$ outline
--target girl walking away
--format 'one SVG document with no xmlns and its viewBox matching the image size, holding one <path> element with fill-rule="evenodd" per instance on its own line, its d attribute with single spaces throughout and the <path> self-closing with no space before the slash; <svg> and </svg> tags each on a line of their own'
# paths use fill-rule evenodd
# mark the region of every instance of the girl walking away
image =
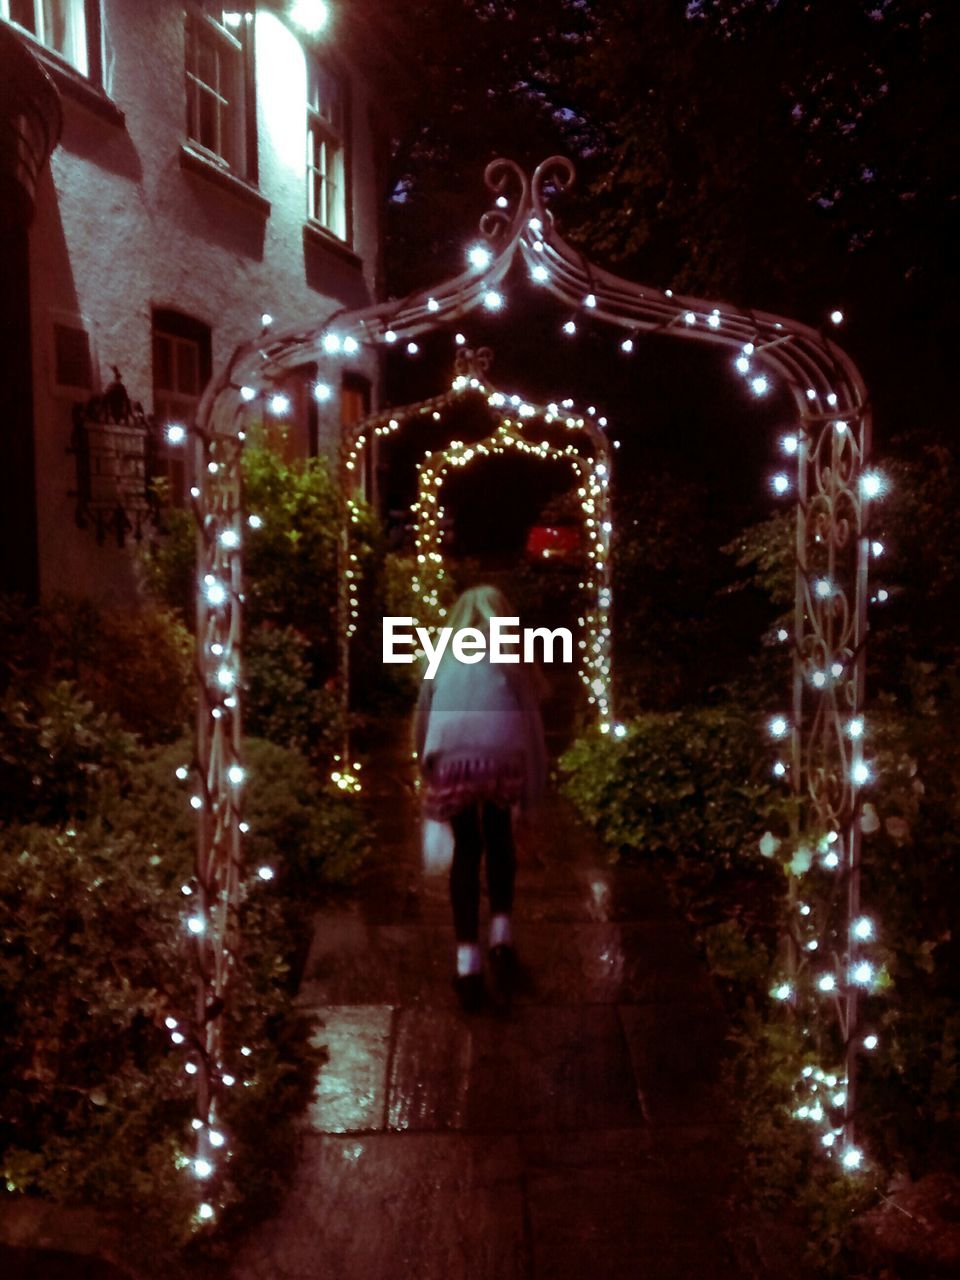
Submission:
<svg viewBox="0 0 960 1280">
<path fill-rule="evenodd" d="M 490 915 L 489 956 L 496 982 L 506 984 L 515 967 L 511 921 L 515 874 L 512 809 L 528 812 L 542 792 L 546 773 L 544 739 L 533 670 L 520 663 L 490 663 L 489 629 L 491 617 L 516 617 L 504 594 L 489 585 L 468 589 L 457 602 L 446 621 L 455 634 L 463 628 L 476 628 L 486 639 L 482 660 L 464 664 L 447 650 L 433 680 L 423 680 L 416 718 L 416 746 L 422 775 L 424 816 L 452 826 L 454 850 L 450 873 L 450 891 L 456 942 L 455 989 L 465 1010 L 476 1011 L 484 1000 L 483 966 L 479 944 L 480 867 L 485 853 Z"/>
</svg>

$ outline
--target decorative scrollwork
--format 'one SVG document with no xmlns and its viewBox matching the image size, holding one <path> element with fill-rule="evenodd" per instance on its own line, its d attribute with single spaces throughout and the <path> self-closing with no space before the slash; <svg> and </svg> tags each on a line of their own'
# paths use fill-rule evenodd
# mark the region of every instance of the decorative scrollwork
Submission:
<svg viewBox="0 0 960 1280">
<path fill-rule="evenodd" d="M 492 365 L 494 357 L 493 350 L 489 347 L 483 347 L 475 349 L 464 347 L 459 347 L 456 352 L 454 362 L 454 369 L 457 377 L 474 377 L 483 380 Z"/>
<path fill-rule="evenodd" d="M 484 173 L 485 184 L 498 200 L 509 201 L 505 207 L 498 206 L 484 213 L 480 220 L 480 230 L 484 237 L 494 243 L 508 240 L 512 231 L 528 210 L 530 201 L 530 183 L 528 177 L 517 163 L 508 159 L 500 158 L 488 163 Z M 512 201 L 508 194 L 511 188 L 519 190 Z"/>
<path fill-rule="evenodd" d="M 541 162 L 534 172 L 531 187 L 532 202 L 535 212 L 541 219 L 552 220 L 553 216 L 547 205 L 551 194 L 563 192 L 574 184 L 576 173 L 574 165 L 568 158 L 558 155 L 554 155 Z"/>
</svg>

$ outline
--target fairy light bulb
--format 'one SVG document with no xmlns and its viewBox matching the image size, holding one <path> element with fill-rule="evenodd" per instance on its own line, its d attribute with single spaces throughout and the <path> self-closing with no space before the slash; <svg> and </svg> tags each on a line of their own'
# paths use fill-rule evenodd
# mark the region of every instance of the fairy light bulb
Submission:
<svg viewBox="0 0 960 1280">
<path fill-rule="evenodd" d="M 502 294 L 495 290 L 489 290 L 484 295 L 483 300 L 483 304 L 486 309 L 490 311 L 499 311 L 503 306 L 504 300 Z"/>
<path fill-rule="evenodd" d="M 789 478 L 784 473 L 778 473 L 772 477 L 771 483 L 774 490 L 778 495 L 783 495 L 789 490 L 790 486 Z"/>
<path fill-rule="evenodd" d="M 862 1163 L 862 1151 L 855 1147 L 850 1147 L 845 1150 L 842 1157 L 842 1162 L 845 1168 L 849 1170 L 855 1170 L 860 1168 Z"/>
<path fill-rule="evenodd" d="M 825 974 L 820 977 L 817 983 L 819 990 L 825 993 L 832 992 L 836 986 L 836 980 L 832 974 Z"/>
<path fill-rule="evenodd" d="M 865 498 L 875 498 L 881 494 L 883 486 L 883 481 L 877 472 L 868 472 L 861 477 L 860 484 L 861 492 Z"/>
<path fill-rule="evenodd" d="M 861 916 L 852 924 L 852 932 L 855 938 L 864 941 L 873 939 L 875 935 L 875 930 L 873 921 L 869 917 Z"/>
<path fill-rule="evenodd" d="M 768 728 L 770 733 L 774 738 L 781 738 L 786 735 L 789 726 L 785 718 L 781 716 L 777 716 L 770 720 Z"/>
<path fill-rule="evenodd" d="M 872 1033 L 865 1036 L 862 1042 L 865 1049 L 871 1052 L 877 1048 L 879 1041 L 877 1035 Z"/>
<path fill-rule="evenodd" d="M 331 400 L 333 394 L 331 386 L 325 382 L 318 382 L 314 385 L 313 394 L 318 403 L 325 403 Z"/>
<path fill-rule="evenodd" d="M 769 389 L 769 381 L 765 375 L 759 375 L 752 379 L 750 385 L 755 395 L 759 397 L 765 395 Z"/>
<path fill-rule="evenodd" d="M 873 966 L 868 962 L 864 961 L 859 963 L 852 968 L 850 972 L 850 979 L 858 985 L 867 986 L 871 984 L 874 976 Z"/>
<path fill-rule="evenodd" d="M 534 281 L 538 283 L 546 283 L 549 279 L 549 270 L 542 264 L 535 264 L 531 271 L 531 276 Z"/>
<path fill-rule="evenodd" d="M 272 413 L 278 416 L 284 415 L 289 411 L 291 403 L 289 397 L 283 393 L 275 393 L 270 400 L 270 409 Z"/>
<path fill-rule="evenodd" d="M 197 1157 L 193 1162 L 193 1171 L 197 1177 L 204 1180 L 210 1177 L 214 1171 L 213 1165 L 207 1160 L 201 1157 Z"/>
<path fill-rule="evenodd" d="M 183 443 L 186 438 L 186 430 L 183 424 L 169 424 L 166 430 L 166 437 L 168 442 L 172 445 L 179 445 Z"/>
<path fill-rule="evenodd" d="M 793 455 L 797 453 L 799 445 L 798 437 L 794 435 L 785 435 L 781 441 L 781 447 L 784 453 L 789 455 Z"/>
<path fill-rule="evenodd" d="M 633 353 L 634 347 L 634 342 L 632 338 L 628 337 L 621 342 L 620 347 L 621 351 L 627 354 Z"/>
<path fill-rule="evenodd" d="M 590 292 L 584 297 L 583 304 L 585 307 L 593 309 L 597 307 L 597 299 L 594 293 Z"/>
<path fill-rule="evenodd" d="M 240 387 L 240 396 L 243 401 L 248 403 L 255 399 L 257 393 L 255 389 L 247 384 Z"/>
<path fill-rule="evenodd" d="M 409 341 L 406 347 L 406 351 L 408 355 L 413 356 L 417 355 L 419 352 L 419 345 L 414 341 Z"/>
<path fill-rule="evenodd" d="M 692 326 L 696 324 L 696 316 L 693 312 L 689 311 L 684 314 L 684 323 L 689 326 Z"/>
<path fill-rule="evenodd" d="M 202 1221 L 209 1221 L 213 1219 L 215 1215 L 215 1211 L 212 1205 L 206 1202 L 204 1202 L 199 1205 L 197 1212 L 198 1218 Z"/>
<path fill-rule="evenodd" d="M 842 311 L 838 309 L 836 309 L 830 312 L 830 320 L 836 327 L 842 324 L 844 320 L 844 315 Z"/>
<path fill-rule="evenodd" d="M 190 933 L 196 936 L 202 935 L 205 931 L 206 925 L 203 916 L 194 915 L 187 919 L 187 927 Z"/>
<path fill-rule="evenodd" d="M 570 319 L 563 324 L 562 330 L 566 335 L 571 336 L 575 335 L 577 331 L 577 327 L 574 320 Z"/>
<path fill-rule="evenodd" d="M 851 771 L 852 778 L 855 784 L 862 785 L 869 781 L 871 777 L 870 769 L 866 762 L 860 761 L 855 763 Z"/>
<path fill-rule="evenodd" d="M 481 271 L 490 265 L 492 258 L 491 251 L 485 246 L 481 244 L 474 244 L 467 251 L 468 264 L 476 270 Z"/>
</svg>

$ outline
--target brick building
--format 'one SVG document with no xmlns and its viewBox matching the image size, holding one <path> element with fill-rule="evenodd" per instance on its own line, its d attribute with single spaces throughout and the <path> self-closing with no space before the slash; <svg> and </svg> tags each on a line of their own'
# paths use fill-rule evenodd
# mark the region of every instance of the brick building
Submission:
<svg viewBox="0 0 960 1280">
<path fill-rule="evenodd" d="M 380 230 L 382 141 L 363 63 L 363 40 L 319 0 L 260 0 L 241 9 L 170 0 L 0 0 L 0 220 L 0 266 L 6 283 L 0 303 L 0 430 L 6 438 L 0 481 L 3 562 L 1 588 L 46 596 L 63 590 L 104 599 L 129 597 L 136 589 L 129 544 L 137 526 L 138 437 L 96 425 L 79 439 L 74 424 L 74 407 L 107 390 L 117 368 L 128 393 L 159 423 L 188 422 L 207 378 L 270 314 L 278 327 L 317 322 L 339 308 L 365 305 L 375 299 Z M 341 414 L 360 415 L 375 392 L 376 364 L 361 352 L 347 367 L 310 368 L 291 382 L 290 449 L 302 455 L 331 449 L 335 430 L 310 393 L 317 378 L 342 388 Z M 189 482 L 186 456 L 154 429 L 143 466 L 168 478 L 176 502 Z"/>
</svg>

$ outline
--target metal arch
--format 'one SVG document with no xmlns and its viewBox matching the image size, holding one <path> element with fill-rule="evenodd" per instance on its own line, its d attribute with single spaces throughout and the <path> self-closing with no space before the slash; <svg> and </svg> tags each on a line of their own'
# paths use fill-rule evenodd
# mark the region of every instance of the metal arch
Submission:
<svg viewBox="0 0 960 1280">
<path fill-rule="evenodd" d="M 792 394 L 796 410 L 796 583 L 793 634 L 792 722 L 789 728 L 789 784 L 801 807 L 795 838 L 814 844 L 829 837 L 836 862 L 829 886 L 823 885 L 810 923 L 793 922 L 791 972 L 799 986 L 808 975 L 811 954 L 800 946 L 813 930 L 821 961 L 828 956 L 840 978 L 834 1000 L 845 1056 L 844 1136 L 850 1141 L 856 1102 L 855 1085 L 859 1008 L 857 987 L 845 977 L 857 952 L 850 930 L 859 910 L 861 792 L 854 771 L 863 764 L 863 739 L 848 732 L 863 710 L 871 495 L 861 486 L 871 449 L 871 418 L 866 389 L 856 364 L 826 334 L 792 319 L 637 284 L 593 264 L 561 237 L 549 205 L 551 195 L 571 185 L 575 170 L 566 158 L 547 158 L 529 178 L 512 160 L 494 160 L 484 174 L 495 205 L 480 221 L 491 259 L 482 270 L 468 270 L 430 289 L 365 309 L 336 311 L 313 326 L 260 336 L 240 346 L 218 379 L 207 390 L 200 405 L 196 507 L 202 568 L 220 531 L 239 526 L 240 484 L 226 482 L 239 463 L 239 450 L 228 450 L 227 441 L 242 439 L 242 395 L 260 395 L 277 376 L 326 355 L 385 346 L 436 329 L 478 309 L 516 263 L 537 274 L 536 286 L 575 310 L 632 334 L 656 332 L 749 354 L 752 368 L 779 378 Z M 198 876 L 228 895 L 227 909 L 208 921 L 226 955 L 235 882 L 229 868 L 238 861 L 239 817 L 224 762 L 239 760 L 239 628 L 199 592 L 197 623 L 198 671 L 202 694 L 198 719 L 198 772 L 206 787 L 198 845 Z M 222 1053 L 222 1034 L 217 1029 L 226 981 L 201 968 L 199 1006 L 214 1083 Z M 211 702 L 211 635 L 227 637 L 238 672 L 235 708 Z M 232 552 L 230 612 L 241 603 L 241 551 Z M 201 1120 L 216 1099 L 201 1083 Z M 210 718 L 216 706 L 230 719 L 214 727 Z M 218 476 L 207 469 L 211 461 L 226 470 Z M 803 1021 L 816 1019 L 808 1003 Z"/>
</svg>

